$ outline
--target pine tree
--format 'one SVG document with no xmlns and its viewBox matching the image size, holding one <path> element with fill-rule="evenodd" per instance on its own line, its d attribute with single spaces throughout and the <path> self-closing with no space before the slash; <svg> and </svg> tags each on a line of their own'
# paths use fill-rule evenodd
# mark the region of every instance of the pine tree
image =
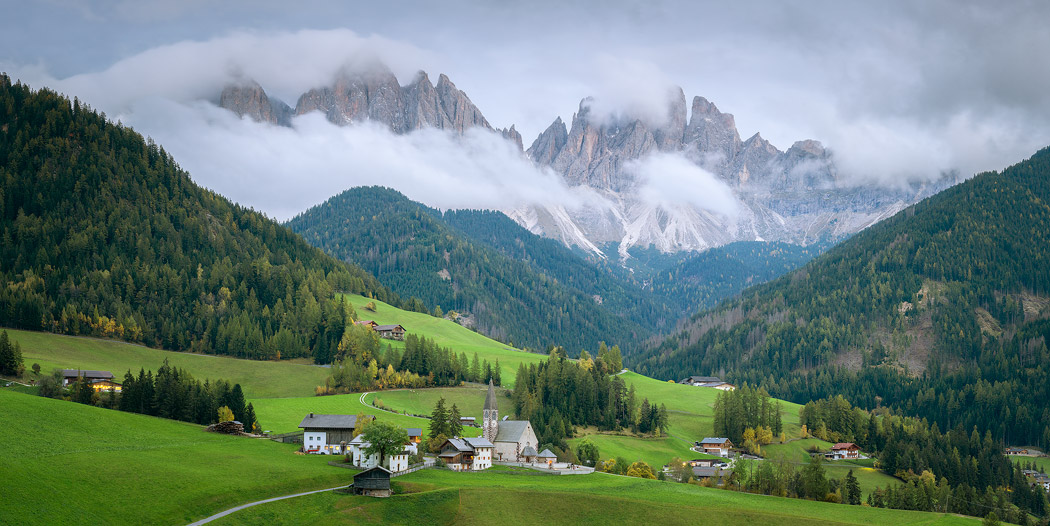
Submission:
<svg viewBox="0 0 1050 526">
<path fill-rule="evenodd" d="M 433 439 L 441 435 L 448 437 L 452 437 L 451 429 L 448 424 L 449 418 L 449 413 L 445 406 L 445 400 L 442 396 L 437 402 L 432 412 L 429 427 L 429 437 Z"/>
<path fill-rule="evenodd" d="M 448 413 L 447 429 L 450 431 L 448 436 L 452 437 L 461 436 L 462 432 L 461 414 L 455 403 Z"/>
<path fill-rule="evenodd" d="M 861 502 L 861 488 L 857 479 L 854 475 L 851 468 L 846 475 L 845 484 L 845 494 L 844 496 L 847 504 L 854 505 L 859 505 Z"/>
</svg>

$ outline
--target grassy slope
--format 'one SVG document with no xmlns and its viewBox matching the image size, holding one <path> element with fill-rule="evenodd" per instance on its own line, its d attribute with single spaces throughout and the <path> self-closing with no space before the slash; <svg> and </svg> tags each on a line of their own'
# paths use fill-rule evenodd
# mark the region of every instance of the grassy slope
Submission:
<svg viewBox="0 0 1050 526">
<path fill-rule="evenodd" d="M 871 460 L 851 461 L 839 460 L 825 462 L 823 466 L 829 478 L 835 478 L 844 480 L 848 472 L 852 470 L 857 478 L 862 490 L 863 498 L 866 498 L 868 493 L 878 487 L 885 487 L 901 483 L 900 480 L 870 467 Z M 829 450 L 833 444 L 814 438 L 789 441 L 785 444 L 770 444 L 763 447 L 763 455 L 767 458 L 776 458 L 780 456 L 799 467 L 808 463 L 809 459 L 808 449 L 814 446 L 818 447 L 822 450 Z"/>
<path fill-rule="evenodd" d="M 479 424 L 482 420 L 484 403 L 488 386 L 469 384 L 465 386 L 450 388 L 414 389 L 393 390 L 369 393 L 365 399 L 367 404 L 377 400 L 385 407 L 413 414 L 430 414 L 439 398 L 445 398 L 446 408 L 451 408 L 454 403 L 461 415 L 475 417 Z M 512 414 L 512 401 L 505 395 L 509 390 L 497 388 L 497 403 L 501 416 Z"/>
<path fill-rule="evenodd" d="M 410 489 L 424 490 L 387 499 L 374 499 L 333 494 L 321 494 L 262 505 L 230 515 L 215 524 L 259 524 L 292 519 L 297 523 L 451 525 L 491 524 L 513 518 L 515 524 L 669 524 L 713 524 L 833 524 L 952 525 L 979 524 L 976 520 L 954 516 L 823 503 L 746 494 L 687 485 L 597 474 L 585 476 L 529 476 L 494 469 L 483 473 L 460 473 L 426 470 L 404 476 L 396 481 Z"/>
<path fill-rule="evenodd" d="M 439 345 L 450 348 L 458 354 L 464 351 L 471 360 L 476 351 L 481 359 L 494 363 L 497 358 L 501 366 L 501 377 L 504 386 L 512 387 L 519 364 L 537 363 L 546 359 L 545 355 L 521 351 L 491 339 L 450 321 L 425 314 L 401 310 L 382 302 L 357 295 L 345 295 L 357 312 L 359 319 L 366 320 L 373 320 L 380 324 L 402 324 L 407 332 L 419 334 L 436 341 Z M 364 306 L 371 301 L 375 301 L 377 308 L 376 312 L 365 310 Z"/>
<path fill-rule="evenodd" d="M 328 369 L 299 363 L 246 360 L 227 357 L 167 351 L 114 341 L 7 329 L 10 338 L 20 343 L 27 369 L 34 363 L 39 363 L 44 374 L 55 368 L 71 368 L 109 370 L 120 379 L 129 368 L 136 374 L 141 367 L 156 371 L 166 358 L 171 365 L 187 370 L 196 378 L 222 378 L 241 385 L 248 399 L 284 396 L 308 396 L 313 394 L 315 386 L 322 384 L 328 373 Z"/>
<path fill-rule="evenodd" d="M 1033 461 L 1039 469 L 1040 465 L 1046 472 L 1050 472 L 1050 457 L 1035 457 L 1015 456 L 1011 456 L 1010 459 L 1015 463 L 1025 465 Z"/>
<path fill-rule="evenodd" d="M 207 433 L 199 426 L 0 390 L 0 405 L 4 424 L 0 432 L 0 524 L 58 524 L 75 523 L 112 524 L 185 524 L 236 504 L 272 496 L 346 484 L 352 472 L 324 465 L 328 457 L 294 455 L 295 446 L 260 440 Z"/>
</svg>

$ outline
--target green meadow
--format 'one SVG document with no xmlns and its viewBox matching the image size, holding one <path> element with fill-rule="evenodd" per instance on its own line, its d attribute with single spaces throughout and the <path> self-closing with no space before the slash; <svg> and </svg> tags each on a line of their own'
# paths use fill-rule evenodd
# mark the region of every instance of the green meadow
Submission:
<svg viewBox="0 0 1050 526">
<path fill-rule="evenodd" d="M 433 317 L 429 314 L 405 311 L 385 303 L 358 295 L 343 295 L 353 306 L 360 320 L 372 320 L 379 324 L 401 324 L 407 332 L 425 336 L 435 341 L 441 346 L 450 348 L 457 354 L 465 352 L 470 359 L 476 351 L 480 360 L 488 360 L 493 365 L 498 358 L 501 368 L 501 378 L 504 386 L 512 387 L 519 364 L 538 363 L 546 359 L 546 355 L 526 352 L 516 349 L 509 345 L 498 342 L 446 319 Z M 364 306 L 373 301 L 377 307 L 375 312 L 366 309 Z M 384 344 L 391 344 L 403 348 L 403 343 L 394 341 L 383 340 Z"/>
<path fill-rule="evenodd" d="M 366 403 L 379 402 L 385 407 L 413 414 L 429 415 L 440 398 L 444 398 L 446 407 L 450 409 L 455 404 L 462 416 L 471 416 L 476 418 L 479 425 L 482 419 L 484 403 L 487 392 L 487 385 L 470 384 L 458 387 L 421 389 L 403 389 L 374 392 L 369 393 L 365 398 Z M 513 415 L 512 402 L 508 395 L 509 389 L 496 388 L 496 398 L 500 416 Z"/>
<path fill-rule="evenodd" d="M 185 524 L 241 503 L 301 491 L 337 486 L 349 482 L 353 472 L 325 464 L 331 457 L 295 455 L 298 446 L 263 440 L 206 433 L 201 426 L 0 390 L 0 496 L 0 524 Z"/>
<path fill-rule="evenodd" d="M 1050 457 L 1037 457 L 1015 456 L 1010 456 L 1011 461 L 1017 464 L 1026 465 L 1029 463 L 1035 463 L 1037 471 L 1041 467 L 1046 472 L 1050 473 Z"/>
<path fill-rule="evenodd" d="M 566 476 L 538 475 L 494 469 L 479 473 L 457 473 L 441 470 L 424 470 L 397 478 L 394 483 L 405 492 L 385 500 L 331 493 L 325 493 L 259 505 L 227 516 L 214 523 L 219 525 L 266 524 L 280 522 L 367 525 L 487 525 L 510 521 L 519 525 L 700 524 L 884 524 L 897 526 L 918 525 L 977 525 L 979 521 L 958 516 L 852 506 L 747 494 L 690 485 L 600 474 Z"/>
<path fill-rule="evenodd" d="M 104 370 L 113 372 L 119 382 L 128 369 L 136 374 L 141 368 L 156 371 L 166 359 L 173 366 L 188 371 L 196 378 L 226 379 L 241 385 L 248 399 L 289 396 L 310 396 L 329 374 L 328 369 L 305 363 L 286 361 L 258 361 L 219 356 L 167 351 L 117 341 L 6 329 L 11 339 L 20 343 L 27 370 L 35 363 L 40 363 L 43 375 L 57 368 Z"/>
</svg>

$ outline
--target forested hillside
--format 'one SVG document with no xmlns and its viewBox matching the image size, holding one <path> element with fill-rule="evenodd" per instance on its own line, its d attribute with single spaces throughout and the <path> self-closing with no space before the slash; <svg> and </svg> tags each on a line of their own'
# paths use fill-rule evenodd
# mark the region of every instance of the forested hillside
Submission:
<svg viewBox="0 0 1050 526">
<path fill-rule="evenodd" d="M 771 283 L 745 291 L 742 297 L 695 316 L 683 331 L 645 353 L 631 357 L 640 371 L 664 378 L 723 371 L 732 381 L 762 385 L 775 396 L 801 402 L 838 394 L 865 408 L 885 406 L 938 423 L 942 429 L 976 427 L 1007 443 L 1050 445 L 1050 407 L 1046 403 L 1050 381 L 1050 318 L 1050 149 L 1044 149 L 1028 160 L 998 173 L 985 173 L 922 202 L 842 243 L 802 268 Z"/>
<path fill-rule="evenodd" d="M 0 281 L 0 326 L 114 338 L 177 350 L 189 350 L 256 358 L 312 356 L 320 362 L 330 361 L 352 309 L 336 299 L 336 291 L 367 293 L 392 303 L 400 300 L 364 270 L 332 259 L 274 221 L 197 186 L 162 148 L 130 129 L 107 121 L 105 116 L 47 90 L 35 91 L 0 75 Z"/>
<path fill-rule="evenodd" d="M 621 310 L 603 307 L 604 297 L 596 297 L 595 275 L 599 270 L 586 271 L 556 262 L 567 249 L 551 243 L 552 254 L 541 249 L 532 252 L 548 266 L 561 269 L 552 276 L 543 268 L 505 255 L 442 222 L 439 213 L 412 202 L 396 191 L 378 187 L 358 187 L 340 194 L 292 219 L 287 225 L 316 246 L 341 259 L 364 267 L 401 295 L 417 297 L 446 313 L 454 310 L 482 333 L 515 345 L 542 348 L 556 344 L 572 350 L 597 347 L 600 341 L 628 345 L 652 334 L 651 328 Z M 604 285 L 614 305 L 625 307 L 633 302 L 628 312 L 651 314 L 650 302 L 622 287 Z"/>
</svg>

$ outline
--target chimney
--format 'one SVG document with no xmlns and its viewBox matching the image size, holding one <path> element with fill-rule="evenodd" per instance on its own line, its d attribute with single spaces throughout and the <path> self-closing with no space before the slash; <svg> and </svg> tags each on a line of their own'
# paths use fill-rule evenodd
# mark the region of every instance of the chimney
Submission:
<svg viewBox="0 0 1050 526">
<path fill-rule="evenodd" d="M 314 417 L 314 413 L 312 412 L 310 412 L 309 415 L 310 418 L 313 418 Z"/>
</svg>

